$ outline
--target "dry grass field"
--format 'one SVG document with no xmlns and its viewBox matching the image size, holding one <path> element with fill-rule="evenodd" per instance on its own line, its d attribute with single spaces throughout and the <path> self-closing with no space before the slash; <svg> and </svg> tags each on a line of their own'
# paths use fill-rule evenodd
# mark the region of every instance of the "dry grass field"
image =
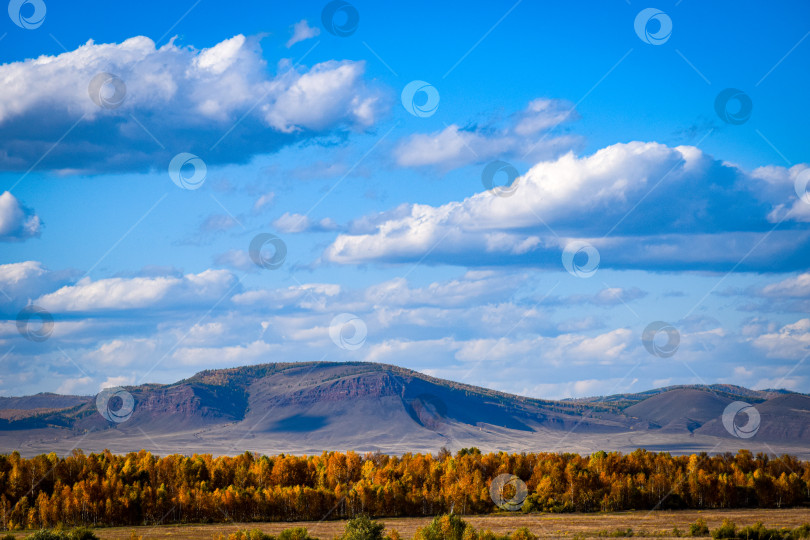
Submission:
<svg viewBox="0 0 810 540">
<path fill-rule="evenodd" d="M 511 532 L 520 527 L 525 526 L 542 538 L 598 537 L 600 531 L 632 528 L 635 537 L 674 537 L 673 529 L 677 528 L 688 535 L 689 525 L 699 518 L 704 518 L 710 528 L 714 530 L 726 517 L 740 526 L 748 526 L 760 521 L 770 528 L 789 527 L 793 528 L 810 521 L 810 508 L 795 509 L 752 509 L 717 511 L 679 511 L 631 512 L 588 514 L 506 514 L 463 517 L 478 529 L 489 529 L 497 533 Z M 250 529 L 257 528 L 269 534 L 276 534 L 283 529 L 295 526 L 305 526 L 313 536 L 325 540 L 331 540 L 342 533 L 345 521 L 325 521 L 321 522 L 207 524 L 203 525 L 171 525 L 152 527 L 99 528 L 94 531 L 102 539 L 129 539 L 133 531 L 145 540 L 162 539 L 182 540 L 203 539 L 210 540 L 222 533 L 226 535 L 239 529 Z M 430 522 L 430 518 L 390 518 L 379 520 L 385 523 L 387 529 L 396 528 L 404 539 L 411 539 L 416 529 Z M 18 538 L 25 535 L 18 533 Z"/>
</svg>

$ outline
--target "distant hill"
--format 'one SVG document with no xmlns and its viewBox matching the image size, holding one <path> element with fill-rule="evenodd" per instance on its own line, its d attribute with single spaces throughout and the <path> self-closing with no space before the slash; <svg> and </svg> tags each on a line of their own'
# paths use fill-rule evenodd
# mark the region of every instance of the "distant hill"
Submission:
<svg viewBox="0 0 810 540">
<path fill-rule="evenodd" d="M 61 396 L 52 394 L 0 399 L 0 449 L 28 455 L 45 452 L 69 453 L 73 448 L 125 452 L 145 448 L 159 454 L 174 453 L 238 454 L 246 450 L 268 453 L 312 453 L 327 450 L 381 451 L 389 453 L 424 452 L 475 446 L 483 450 L 593 452 L 599 450 L 630 451 L 638 447 L 679 453 L 732 451 L 744 448 L 771 453 L 786 452 L 810 458 L 810 396 L 780 390 L 758 391 L 727 385 L 666 387 L 642 393 L 559 401 L 533 399 L 440 379 L 395 366 L 371 363 L 323 363 L 278 363 L 205 371 L 173 384 L 126 387 L 135 402 L 131 417 L 113 423 L 97 411 L 95 396 Z M 725 427 L 722 416 L 728 405 L 736 401 L 747 401 L 759 414 L 759 422 L 751 438 L 739 438 Z M 111 411 L 122 405 L 113 397 Z M 744 413 L 737 421 L 746 424 Z"/>
</svg>

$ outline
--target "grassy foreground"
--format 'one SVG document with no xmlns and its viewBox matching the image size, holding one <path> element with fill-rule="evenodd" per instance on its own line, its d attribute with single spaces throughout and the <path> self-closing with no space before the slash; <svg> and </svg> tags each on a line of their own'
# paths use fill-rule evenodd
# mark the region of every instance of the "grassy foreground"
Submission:
<svg viewBox="0 0 810 540">
<path fill-rule="evenodd" d="M 523 526 L 541 538 L 594 538 L 605 537 L 618 530 L 632 529 L 633 537 L 675 537 L 674 528 L 679 529 L 684 537 L 688 537 L 690 525 L 700 518 L 704 519 L 711 530 L 718 528 L 724 519 L 729 519 L 739 527 L 746 527 L 761 521 L 768 528 L 797 527 L 810 521 L 810 508 L 794 508 L 790 509 L 750 509 L 698 511 L 694 510 L 674 511 L 634 511 L 609 513 L 567 514 L 506 514 L 471 516 L 463 516 L 464 521 L 478 529 L 488 529 L 497 534 L 511 533 Z M 239 530 L 256 529 L 276 536 L 283 530 L 292 527 L 305 527 L 311 536 L 323 540 L 331 540 L 343 534 L 346 520 L 339 521 L 206 524 L 171 525 L 149 527 L 119 527 L 94 529 L 94 533 L 101 539 L 131 539 L 133 533 L 144 540 L 161 539 L 185 540 L 200 539 L 210 540 L 222 535 L 226 536 Z M 385 525 L 386 533 L 395 528 L 402 539 L 412 539 L 418 528 L 427 526 L 433 518 L 383 518 L 378 520 Z M 16 538 L 23 538 L 31 532 L 17 531 Z"/>
</svg>

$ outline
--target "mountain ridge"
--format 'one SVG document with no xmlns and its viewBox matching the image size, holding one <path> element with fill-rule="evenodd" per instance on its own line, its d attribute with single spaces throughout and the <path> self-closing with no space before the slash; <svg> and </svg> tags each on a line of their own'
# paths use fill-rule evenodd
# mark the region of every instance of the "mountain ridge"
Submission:
<svg viewBox="0 0 810 540">
<path fill-rule="evenodd" d="M 583 452 L 602 450 L 662 449 L 676 453 L 735 451 L 743 447 L 810 455 L 810 396 L 785 390 L 763 391 L 728 385 L 678 385 L 634 393 L 556 401 L 515 395 L 431 376 L 394 365 L 360 362 L 281 362 L 202 371 L 172 384 L 148 384 L 124 387 L 134 406 L 126 418 L 99 414 L 95 396 L 62 396 L 55 394 L 0 398 L 0 450 L 18 450 L 27 453 L 68 451 L 77 445 L 90 450 L 108 448 L 123 452 L 149 447 L 161 453 L 199 450 L 218 454 L 239 453 L 244 450 L 297 453 L 318 450 L 351 449 L 399 453 L 475 446 L 495 450 L 545 450 Z M 750 438 L 742 438 L 723 416 L 728 405 L 743 400 L 756 412 L 756 430 Z M 114 412 L 122 406 L 121 397 L 112 396 L 106 408 Z M 746 413 L 737 420 L 745 424 Z"/>
</svg>

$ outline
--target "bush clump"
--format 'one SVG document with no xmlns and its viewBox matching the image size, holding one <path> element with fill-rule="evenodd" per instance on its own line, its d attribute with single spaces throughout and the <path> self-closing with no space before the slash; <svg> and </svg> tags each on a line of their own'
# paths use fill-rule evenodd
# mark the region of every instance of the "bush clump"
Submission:
<svg viewBox="0 0 810 540">
<path fill-rule="evenodd" d="M 457 515 L 444 515 L 435 517 L 430 524 L 417 530 L 414 536 L 414 540 L 469 540 L 469 538 L 465 538 L 465 532 L 470 526 Z"/>
<path fill-rule="evenodd" d="M 745 527 L 736 532 L 736 538 L 747 540 L 800 540 L 810 538 L 810 524 L 805 524 L 797 528 L 792 530 L 788 528 L 776 529 L 766 528 L 762 522 L 758 522 L 751 526 Z"/>
<path fill-rule="evenodd" d="M 698 518 L 695 522 L 690 525 L 690 536 L 695 537 L 702 537 L 709 536 L 710 532 L 705 520 L 702 518 Z"/>
<path fill-rule="evenodd" d="M 349 520 L 346 525 L 341 540 L 384 540 L 384 531 L 385 527 L 382 523 L 372 520 L 367 516 L 362 515 Z"/>
<path fill-rule="evenodd" d="M 716 540 L 727 539 L 733 539 L 737 538 L 736 533 L 736 525 L 731 521 L 727 519 L 724 519 L 720 527 L 711 532 L 712 538 Z"/>
<path fill-rule="evenodd" d="M 467 523 L 457 515 L 450 515 L 436 516 L 430 524 L 417 530 L 414 536 L 414 540 L 538 540 L 538 536 L 533 533 L 526 527 L 520 527 L 510 534 L 498 534 L 489 529 L 479 530 Z M 389 536 L 390 540 L 398 540 L 400 536 L 397 532 L 397 538 L 393 539 L 393 534 Z"/>
<path fill-rule="evenodd" d="M 511 536 L 511 540 L 538 540 L 538 536 L 533 533 L 526 527 L 520 527 L 514 531 L 514 532 Z"/>
<path fill-rule="evenodd" d="M 618 528 L 612 531 L 606 530 L 598 531 L 596 536 L 603 537 L 618 538 L 633 537 L 635 534 L 632 528 L 628 528 L 624 529 Z"/>
<path fill-rule="evenodd" d="M 303 527 L 295 527 L 281 531 L 278 537 L 268 534 L 256 528 L 250 530 L 246 529 L 230 533 L 227 537 L 223 534 L 214 537 L 214 540 L 319 540 L 310 536 L 307 529 Z"/>
<path fill-rule="evenodd" d="M 80 527 L 66 532 L 66 531 L 47 529 L 41 529 L 26 537 L 25 540 L 99 540 L 97 536 L 89 529 L 84 527 Z M 7 535 L 4 538 L 10 537 L 15 538 L 11 535 Z"/>
<path fill-rule="evenodd" d="M 307 529 L 303 527 L 292 527 L 294 528 L 284 529 L 279 535 L 278 540 L 318 540 L 315 538 L 310 536 Z"/>
<path fill-rule="evenodd" d="M 274 536 L 265 533 L 258 529 L 254 529 L 250 530 L 239 530 L 228 535 L 227 540 L 275 540 Z M 225 540 L 224 535 L 220 535 L 217 540 Z"/>
</svg>

